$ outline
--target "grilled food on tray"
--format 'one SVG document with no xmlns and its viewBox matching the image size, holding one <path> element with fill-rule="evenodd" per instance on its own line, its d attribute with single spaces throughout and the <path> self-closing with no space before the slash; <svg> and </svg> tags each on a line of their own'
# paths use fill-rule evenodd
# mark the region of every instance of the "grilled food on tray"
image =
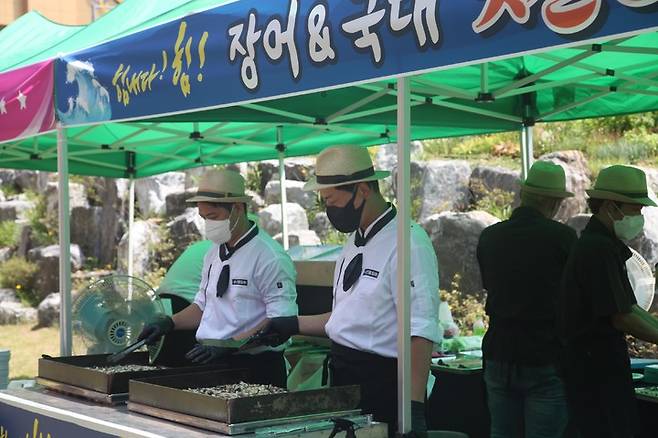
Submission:
<svg viewBox="0 0 658 438">
<path fill-rule="evenodd" d="M 257 384 L 251 384 L 241 381 L 238 383 L 210 387 L 196 388 L 188 388 L 187 391 L 216 397 L 226 399 L 232 399 L 257 396 L 262 395 L 276 394 L 288 392 L 285 389 L 271 385 Z"/>
<path fill-rule="evenodd" d="M 110 374 L 129 372 L 151 371 L 155 370 L 164 369 L 167 367 L 160 366 L 156 366 L 135 364 L 124 364 L 126 365 L 103 366 L 96 366 L 86 367 L 86 368 L 95 370 L 103 373 Z"/>
</svg>

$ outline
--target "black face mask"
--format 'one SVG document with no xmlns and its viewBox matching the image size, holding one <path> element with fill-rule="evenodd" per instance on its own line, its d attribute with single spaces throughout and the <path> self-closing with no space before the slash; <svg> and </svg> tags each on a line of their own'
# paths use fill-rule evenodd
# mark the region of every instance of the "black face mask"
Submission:
<svg viewBox="0 0 658 438">
<path fill-rule="evenodd" d="M 359 208 L 355 208 L 354 203 L 358 189 L 355 187 L 351 198 L 344 207 L 328 206 L 326 208 L 326 212 L 329 220 L 337 230 L 343 233 L 350 233 L 356 230 L 360 223 L 363 210 L 365 206 L 365 198 Z"/>
</svg>

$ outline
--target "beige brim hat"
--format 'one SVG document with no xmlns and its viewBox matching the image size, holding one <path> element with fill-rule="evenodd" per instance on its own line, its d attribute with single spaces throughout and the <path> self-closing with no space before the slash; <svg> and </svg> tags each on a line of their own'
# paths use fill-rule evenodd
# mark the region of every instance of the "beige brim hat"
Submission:
<svg viewBox="0 0 658 438">
<path fill-rule="evenodd" d="M 195 196 L 186 200 L 185 202 L 190 203 L 204 202 L 217 203 L 228 203 L 245 202 L 249 202 L 253 197 L 246 195 L 240 196 L 236 196 L 233 194 L 228 193 L 224 193 L 202 192 L 198 191 Z"/>
<path fill-rule="evenodd" d="M 303 191 L 312 191 L 358 183 L 384 179 L 392 173 L 388 171 L 375 170 L 371 159 L 367 149 L 355 146 L 339 146 L 326 149 L 320 153 L 316 161 L 315 175 L 304 185 Z"/>
<path fill-rule="evenodd" d="M 316 191 L 325 188 L 335 187 L 339 186 L 352 184 L 356 183 L 380 180 L 390 176 L 391 172 L 389 171 L 374 171 L 373 169 L 374 174 L 369 177 L 346 181 L 348 182 L 324 183 L 324 184 L 317 181 L 317 176 L 313 176 L 303 187 L 303 191 Z"/>
<path fill-rule="evenodd" d="M 202 175 L 197 192 L 194 196 L 186 200 L 187 203 L 209 202 L 210 203 L 226 203 L 249 202 L 252 197 L 245 194 L 244 180 L 240 174 L 234 171 L 219 169 L 211 169 Z"/>
</svg>

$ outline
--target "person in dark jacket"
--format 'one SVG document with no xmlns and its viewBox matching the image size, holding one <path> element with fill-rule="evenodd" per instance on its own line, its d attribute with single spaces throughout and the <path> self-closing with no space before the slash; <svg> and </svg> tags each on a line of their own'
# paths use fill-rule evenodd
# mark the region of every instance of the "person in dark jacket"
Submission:
<svg viewBox="0 0 658 438">
<path fill-rule="evenodd" d="M 644 223 L 642 212 L 644 206 L 657 206 L 648 196 L 646 177 L 642 170 L 628 166 L 614 165 L 600 171 L 593 190 L 588 190 L 588 203 L 593 215 L 573 249 L 568 260 L 563 279 L 563 285 L 559 300 L 559 326 L 566 343 L 564 370 L 569 404 L 572 410 L 572 417 L 583 438 L 625 438 L 634 436 L 636 422 L 635 401 L 629 357 L 624 334 L 630 334 L 646 341 L 658 343 L 658 320 L 638 306 L 627 275 L 625 262 L 631 257 L 631 252 L 624 242 L 634 238 L 642 231 Z"/>
<path fill-rule="evenodd" d="M 557 164 L 539 161 L 532 166 L 525 181 L 521 185 L 521 206 L 514 210 L 510 219 L 490 226 L 482 232 L 477 249 L 477 255 L 484 286 L 487 292 L 486 311 L 490 318 L 490 325 L 483 342 L 483 354 L 485 362 L 485 378 L 491 421 L 491 438 L 544 438 L 561 437 L 568 421 L 568 412 L 563 381 L 559 376 L 556 361 L 560 348 L 556 325 L 556 302 L 563 270 L 570 251 L 577 238 L 573 229 L 552 219 L 565 198 L 574 196 L 566 190 L 564 169 Z"/>
</svg>

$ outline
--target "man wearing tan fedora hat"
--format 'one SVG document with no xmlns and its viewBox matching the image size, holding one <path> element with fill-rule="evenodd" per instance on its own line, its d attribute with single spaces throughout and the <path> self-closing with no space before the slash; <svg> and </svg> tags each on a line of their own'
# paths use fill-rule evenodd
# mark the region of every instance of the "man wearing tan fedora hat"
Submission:
<svg viewBox="0 0 658 438">
<path fill-rule="evenodd" d="M 587 190 L 589 207 L 593 215 L 572 250 L 564 272 L 562 291 L 558 302 L 560 331 L 566 342 L 564 369 L 568 397 L 573 419 L 583 438 L 624 438 L 634 436 L 636 424 L 635 400 L 628 351 L 624 335 L 629 334 L 649 342 L 658 343 L 658 320 L 638 306 L 624 265 L 632 254 L 624 242 L 637 236 L 643 228 L 642 208 L 657 206 L 648 196 L 646 177 L 642 170 L 630 166 L 614 165 L 600 171 L 593 189 Z"/>
<path fill-rule="evenodd" d="M 477 248 L 477 255 L 484 287 L 487 292 L 486 311 L 490 319 L 489 328 L 485 335 L 482 346 L 485 368 L 485 378 L 491 421 L 491 438 L 514 438 L 521 437 L 544 438 L 562 437 L 568 418 L 566 396 L 563 381 L 559 378 L 556 360 L 560 345 L 555 325 L 556 315 L 555 301 L 558 295 L 562 273 L 571 248 L 577 239 L 575 231 L 568 226 L 552 220 L 562 201 L 574 195 L 566 190 L 565 173 L 562 167 L 551 162 L 537 161 L 529 170 L 527 178 L 521 184 L 521 206 L 515 209 L 509 219 L 486 228 L 481 234 Z"/>
<path fill-rule="evenodd" d="M 262 335 L 280 335 L 274 343 L 281 342 L 296 333 L 329 337 L 332 341 L 329 368 L 332 386 L 360 384 L 362 392 L 361 407 L 364 412 L 372 413 L 376 420 L 388 423 L 390 434 L 395 430 L 397 421 L 397 267 L 396 208 L 385 200 L 379 191 L 378 180 L 390 176 L 388 171 L 375 171 L 367 149 L 351 146 L 327 148 L 317 158 L 315 176 L 305 185 L 305 190 L 318 190 L 326 208 L 328 218 L 337 230 L 350 235 L 336 264 L 334 276 L 334 300 L 332 312 L 321 315 L 273 319 Z M 431 355 L 433 344 L 440 341 L 438 314 L 439 301 L 437 260 L 430 238 L 417 224 L 411 224 L 411 312 L 412 428 L 417 432 L 425 431 L 424 402 Z"/>
<path fill-rule="evenodd" d="M 297 315 L 296 294 L 296 274 L 293 263 L 283 248 L 266 233 L 260 231 L 256 224 L 248 220 L 246 206 L 251 197 L 245 195 L 244 180 L 238 172 L 214 169 L 206 172 L 201 178 L 197 194 L 186 201 L 197 204 L 199 214 L 205 221 L 205 233 L 207 238 L 213 242 L 204 259 L 200 286 L 193 303 L 172 317 L 162 318 L 146 326 L 139 338 L 146 338 L 151 344 L 169 331 L 196 329 L 197 346 L 186 354 L 187 359 L 196 363 L 224 362 L 233 368 L 250 369 L 254 383 L 267 383 L 286 388 L 286 374 L 282 348 L 259 347 L 238 353 L 234 340 L 257 328 L 265 319 Z"/>
</svg>

